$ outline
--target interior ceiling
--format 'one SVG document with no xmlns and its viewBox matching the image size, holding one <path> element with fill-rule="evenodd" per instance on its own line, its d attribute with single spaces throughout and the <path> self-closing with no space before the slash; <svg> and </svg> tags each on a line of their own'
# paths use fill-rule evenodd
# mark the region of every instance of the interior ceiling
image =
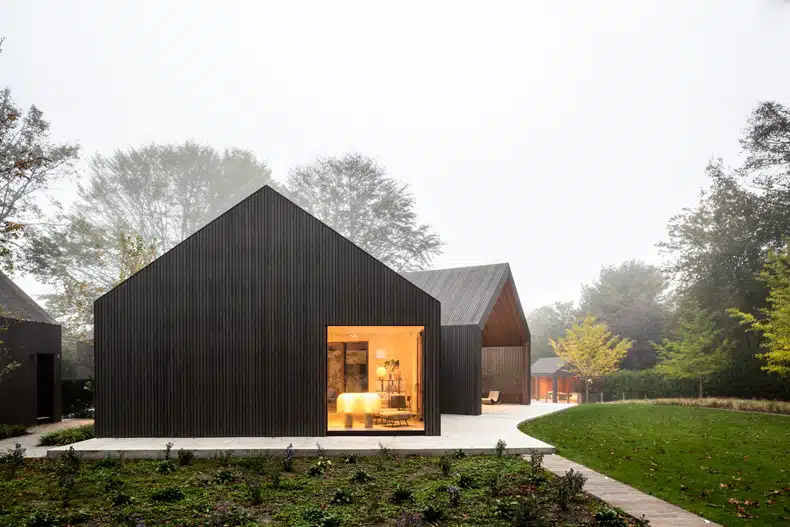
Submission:
<svg viewBox="0 0 790 527">
<path fill-rule="evenodd" d="M 342 337 L 349 337 L 353 335 L 357 337 L 375 335 L 415 335 L 425 328 L 422 326 L 328 326 L 327 333 L 330 340 Z"/>
<path fill-rule="evenodd" d="M 508 280 L 504 286 L 486 323 L 483 330 L 483 347 L 504 346 L 523 346 L 527 339 L 527 334 L 517 306 L 515 290 L 512 280 Z"/>
</svg>

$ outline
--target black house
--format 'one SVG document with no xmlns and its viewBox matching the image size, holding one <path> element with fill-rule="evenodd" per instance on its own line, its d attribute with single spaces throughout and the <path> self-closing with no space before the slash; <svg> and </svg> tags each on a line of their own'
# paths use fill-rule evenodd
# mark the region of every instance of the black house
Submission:
<svg viewBox="0 0 790 527">
<path fill-rule="evenodd" d="M 61 421 L 61 326 L 4 274 L 0 272 L 0 369 L 13 361 L 19 366 L 0 381 L 0 423 L 31 426 L 41 422 Z"/>
<path fill-rule="evenodd" d="M 97 437 L 320 436 L 380 432 L 440 435 L 439 391 L 440 305 L 437 300 L 266 185 L 96 301 L 95 306 L 95 412 Z"/>
</svg>

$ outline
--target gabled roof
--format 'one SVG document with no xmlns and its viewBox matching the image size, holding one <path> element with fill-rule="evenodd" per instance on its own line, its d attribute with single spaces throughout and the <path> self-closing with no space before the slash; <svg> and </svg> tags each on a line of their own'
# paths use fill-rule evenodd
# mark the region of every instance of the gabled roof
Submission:
<svg viewBox="0 0 790 527">
<path fill-rule="evenodd" d="M 8 318 L 55 324 L 59 323 L 53 318 L 39 305 L 10 279 L 10 278 L 0 271 L 0 309 L 3 309 L 0 315 Z"/>
<path fill-rule="evenodd" d="M 475 325 L 484 326 L 487 319 L 506 282 L 511 276 L 509 263 L 402 273 L 407 279 L 441 302 L 441 322 L 442 326 L 463 325 Z"/>
<path fill-rule="evenodd" d="M 539 359 L 532 364 L 531 371 L 531 375 L 552 375 L 560 371 L 565 367 L 566 363 L 564 360 L 558 357 L 548 357 Z"/>
</svg>

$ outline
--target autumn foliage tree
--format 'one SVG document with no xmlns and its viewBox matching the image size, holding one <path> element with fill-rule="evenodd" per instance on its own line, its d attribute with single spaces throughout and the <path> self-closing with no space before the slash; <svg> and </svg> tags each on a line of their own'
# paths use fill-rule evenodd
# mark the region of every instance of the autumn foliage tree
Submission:
<svg viewBox="0 0 790 527">
<path fill-rule="evenodd" d="M 790 247 L 786 247 L 780 251 L 769 251 L 764 270 L 758 275 L 768 288 L 767 307 L 757 310 L 757 315 L 732 308 L 727 311 L 750 330 L 760 334 L 765 351 L 755 355 L 764 361 L 763 370 L 784 376 L 790 376 Z"/>
<path fill-rule="evenodd" d="M 615 372 L 633 344 L 632 340 L 624 339 L 611 333 L 606 324 L 597 322 L 596 317 L 588 314 L 580 324 L 575 322 L 572 327 L 566 330 L 565 336 L 557 340 L 551 339 L 550 343 L 556 354 L 568 364 L 569 370 L 577 373 L 579 377 L 585 381 L 585 401 L 589 401 L 589 383 Z"/>
</svg>

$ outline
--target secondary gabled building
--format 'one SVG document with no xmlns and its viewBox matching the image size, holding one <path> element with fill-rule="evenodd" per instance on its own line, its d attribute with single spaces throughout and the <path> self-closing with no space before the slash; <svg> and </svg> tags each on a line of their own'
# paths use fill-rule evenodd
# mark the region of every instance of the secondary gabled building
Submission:
<svg viewBox="0 0 790 527">
<path fill-rule="evenodd" d="M 101 437 L 312 436 L 340 433 L 373 433 L 384 428 L 389 433 L 440 435 L 439 394 L 440 305 L 437 300 L 266 185 L 95 302 L 95 400 L 96 434 Z"/>
<path fill-rule="evenodd" d="M 493 390 L 500 392 L 502 402 L 530 405 L 530 333 L 509 265 L 499 264 L 405 273 L 407 278 L 441 302 L 442 341 L 441 346 L 440 404 L 442 413 L 478 415 L 482 412 L 481 398 Z"/>
<path fill-rule="evenodd" d="M 0 381 L 0 423 L 31 426 L 41 422 L 61 421 L 61 326 L 40 306 L 4 274 L 0 271 L 0 352 L 0 370 L 9 362 L 16 362 L 19 366 Z"/>
</svg>

